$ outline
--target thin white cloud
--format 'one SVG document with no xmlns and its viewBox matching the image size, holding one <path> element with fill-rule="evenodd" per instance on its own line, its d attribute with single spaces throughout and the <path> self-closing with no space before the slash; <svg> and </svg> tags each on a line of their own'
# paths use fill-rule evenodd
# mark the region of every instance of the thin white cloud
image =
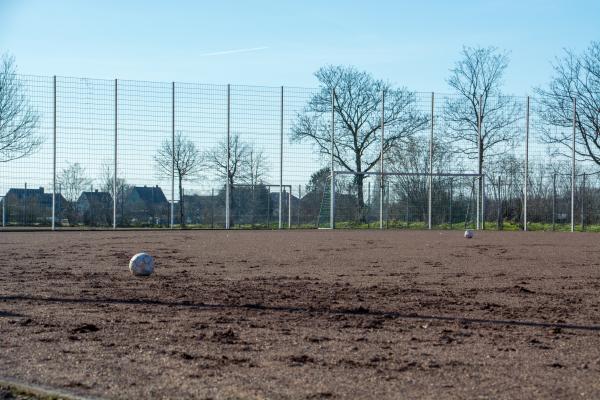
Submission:
<svg viewBox="0 0 600 400">
<path fill-rule="evenodd" d="M 238 49 L 227 50 L 214 52 L 199 54 L 198 57 L 216 56 L 223 55 L 227 55 L 231 54 L 242 53 L 258 51 L 267 49 L 269 48 L 265 46 L 261 46 L 261 47 Z"/>
</svg>

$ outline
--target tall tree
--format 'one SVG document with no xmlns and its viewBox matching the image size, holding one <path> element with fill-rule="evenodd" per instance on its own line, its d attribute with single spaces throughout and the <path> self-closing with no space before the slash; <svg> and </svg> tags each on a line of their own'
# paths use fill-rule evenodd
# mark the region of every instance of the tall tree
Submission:
<svg viewBox="0 0 600 400">
<path fill-rule="evenodd" d="M 318 70 L 315 74 L 320 83 L 320 90 L 312 96 L 302 113 L 298 115 L 292 129 L 292 140 L 313 142 L 321 154 L 331 156 L 331 131 L 332 93 L 335 89 L 335 97 L 333 101 L 333 112 L 335 116 L 333 158 L 341 168 L 354 173 L 357 196 L 357 217 L 362 222 L 366 220 L 363 190 L 364 173 L 372 170 L 380 160 L 381 146 L 381 111 L 383 98 L 385 97 L 385 110 L 384 114 L 385 134 L 383 145 L 383 154 L 428 125 L 428 118 L 417 110 L 416 94 L 404 88 L 394 88 L 390 83 L 373 78 L 369 73 L 345 66 L 326 66 Z"/>
<path fill-rule="evenodd" d="M 215 170 L 218 178 L 226 181 L 229 185 L 233 186 L 238 181 L 244 182 L 249 181 L 251 177 L 250 170 L 250 162 L 251 146 L 240 139 L 239 134 L 232 134 L 227 142 L 226 138 L 206 153 L 206 160 Z M 229 166 L 228 163 L 228 153 L 229 155 Z"/>
<path fill-rule="evenodd" d="M 183 182 L 196 178 L 200 175 L 203 164 L 203 155 L 198 149 L 193 141 L 184 136 L 183 132 L 179 131 L 175 135 L 174 142 L 170 139 L 165 139 L 162 143 L 154 157 L 156 168 L 159 174 L 164 177 L 171 177 L 173 169 L 178 181 L 179 195 L 179 203 L 180 223 L 183 228 L 185 224 L 184 195 Z"/>
<path fill-rule="evenodd" d="M 305 187 L 306 192 L 320 191 L 321 192 L 329 190 L 330 183 L 330 179 L 331 175 L 329 166 L 322 168 L 311 174 L 309 181 Z M 352 191 L 352 184 L 350 183 L 350 179 L 346 179 L 343 175 L 339 177 L 336 177 L 335 184 L 336 185 L 335 189 L 335 193 Z"/>
<path fill-rule="evenodd" d="M 112 164 L 108 162 L 102 162 L 99 179 L 101 191 L 108 192 L 112 196 L 116 195 L 116 200 L 117 214 L 120 213 L 122 225 L 125 221 L 125 206 L 124 208 L 125 197 L 132 185 L 127 184 L 124 178 L 119 177 L 120 173 L 117 173 L 116 186 L 116 191 L 113 192 L 114 182 L 115 184 Z"/>
<path fill-rule="evenodd" d="M 86 176 L 85 168 L 83 168 L 79 163 L 69 164 L 57 175 L 56 180 L 59 190 L 65 199 L 72 203 L 78 200 L 79 197 L 84 190 L 92 186 L 92 180 Z"/>
<path fill-rule="evenodd" d="M 388 156 L 389 171 L 399 173 L 416 173 L 425 174 L 429 173 L 429 143 L 418 138 L 411 138 L 405 146 L 393 149 Z M 418 210 L 423 220 L 427 220 L 428 188 L 428 177 L 424 175 L 398 175 L 390 177 L 391 192 L 403 199 L 412 210 Z M 432 163 L 433 173 L 448 173 L 452 168 L 454 153 L 452 148 L 445 143 L 434 142 Z M 435 195 L 433 201 L 438 202 L 447 200 L 444 195 L 447 191 L 446 185 L 450 182 L 448 178 L 432 178 L 432 190 Z M 380 193 L 378 189 L 374 193 L 375 200 L 379 200 Z M 442 208 L 439 204 L 434 204 L 434 211 Z M 461 172 L 459 169 L 453 172 Z"/>
<path fill-rule="evenodd" d="M 249 146 L 248 159 L 248 177 L 243 179 L 250 181 L 248 183 L 254 186 L 264 182 L 263 181 L 266 176 L 267 169 L 265 164 L 266 160 L 264 153 L 261 149 L 255 149 L 251 146 Z"/>
<path fill-rule="evenodd" d="M 261 150 L 255 149 L 253 145 L 242 140 L 239 135 L 234 133 L 229 138 L 222 141 L 213 148 L 206 152 L 205 157 L 208 165 L 215 169 L 217 178 L 229 185 L 230 191 L 229 201 L 230 211 L 230 225 L 234 224 L 234 215 L 235 205 L 233 192 L 237 183 L 256 185 L 262 182 L 267 172 L 266 158 Z M 228 163 L 228 154 L 229 156 L 229 166 Z"/>
<path fill-rule="evenodd" d="M 248 155 L 249 161 L 248 166 L 250 190 L 251 192 L 250 207 L 250 223 L 254 225 L 255 219 L 255 214 L 258 207 L 259 209 L 261 203 L 264 204 L 262 201 L 262 197 L 267 197 L 267 201 L 270 201 L 270 192 L 267 190 L 266 196 L 261 196 L 265 190 L 265 187 L 258 187 L 258 197 L 257 195 L 256 186 L 262 184 L 266 173 L 265 165 L 265 159 L 263 151 L 251 148 Z"/>
<path fill-rule="evenodd" d="M 472 146 L 456 146 L 471 158 L 477 159 L 479 173 L 482 174 L 485 157 L 504 153 L 508 151 L 519 132 L 512 125 L 522 117 L 522 106 L 512 98 L 502 94 L 503 76 L 509 63 L 508 54 L 493 47 L 481 48 L 463 47 L 460 59 L 451 70 L 447 83 L 455 91 L 458 96 L 447 100 L 444 111 L 444 118 L 447 125 L 447 139 L 452 142 L 465 142 Z M 478 137 L 479 122 L 481 125 L 481 138 Z"/>
<path fill-rule="evenodd" d="M 323 167 L 317 171 L 312 174 L 308 183 L 306 186 L 306 192 L 320 191 L 324 191 L 326 186 L 329 184 L 329 180 L 331 175 L 330 168 L 328 167 Z"/>
<path fill-rule="evenodd" d="M 571 127 L 573 120 L 573 100 L 576 99 L 576 107 L 575 120 L 577 133 L 575 150 L 576 154 L 585 159 L 600 165 L 600 42 L 596 41 L 591 43 L 587 49 L 579 55 L 570 50 L 565 50 L 564 55 L 553 64 L 554 75 L 547 88 L 539 88 L 535 90 L 540 97 L 540 112 L 547 125 L 543 131 L 546 142 L 560 145 L 567 149 L 572 150 L 572 134 L 570 129 L 563 130 L 552 127 Z"/>
<path fill-rule="evenodd" d="M 100 184 L 100 188 L 102 191 L 110 193 L 111 196 L 113 196 L 113 189 L 115 181 L 114 182 L 113 168 L 111 164 L 104 161 L 101 166 L 101 170 L 99 178 Z M 128 186 L 125 179 L 117 176 L 116 183 L 116 191 L 117 195 L 128 188 Z"/>
<path fill-rule="evenodd" d="M 30 105 L 21 81 L 16 74 L 16 67 L 14 58 L 5 53 L 0 59 L 0 162 L 6 162 L 28 156 L 36 150 L 41 145 L 42 140 L 35 131 L 40 118 Z"/>
</svg>

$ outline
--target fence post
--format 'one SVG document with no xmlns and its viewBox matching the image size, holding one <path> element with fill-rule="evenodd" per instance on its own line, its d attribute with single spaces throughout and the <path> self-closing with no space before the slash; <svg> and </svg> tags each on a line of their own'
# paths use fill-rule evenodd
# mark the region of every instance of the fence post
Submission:
<svg viewBox="0 0 600 400">
<path fill-rule="evenodd" d="M 450 195 L 449 210 L 450 228 L 452 231 L 453 227 L 453 217 L 452 213 L 453 209 L 453 180 L 454 179 L 450 178 Z"/>
<path fill-rule="evenodd" d="M 292 187 L 290 184 L 289 188 L 290 190 L 288 194 L 288 229 L 291 229 L 292 211 L 292 192 Z"/>
<path fill-rule="evenodd" d="M 114 128 L 114 145 L 113 152 L 114 150 L 113 158 L 114 156 L 113 165 L 113 229 L 116 229 L 117 191 L 117 157 L 118 121 L 118 81 L 119 80 L 115 79 L 114 86 L 114 92 L 115 102 L 114 119 L 115 123 Z"/>
<path fill-rule="evenodd" d="M 485 178 L 482 174 L 480 178 L 481 182 L 481 226 L 482 230 L 485 230 Z"/>
<path fill-rule="evenodd" d="M 283 114 L 284 110 L 284 88 L 285 87 L 281 86 L 280 111 L 280 172 L 279 203 L 279 214 L 278 229 L 282 229 L 282 210 L 283 180 L 283 140 L 284 118 Z"/>
<path fill-rule="evenodd" d="M 556 171 L 553 175 L 553 190 L 552 209 L 552 231 L 556 230 L 555 229 L 555 225 L 556 207 Z"/>
<path fill-rule="evenodd" d="M 501 176 L 498 176 L 498 181 L 497 200 L 498 204 L 497 205 L 497 230 L 501 230 L 503 229 L 502 210 L 502 206 L 501 185 Z"/>
<path fill-rule="evenodd" d="M 172 82 L 172 114 L 171 145 L 172 159 L 171 182 L 171 195 L 170 224 L 170 228 L 173 229 L 174 227 L 174 216 L 175 178 L 175 151 L 176 153 L 175 145 L 175 84 L 176 83 Z"/>
<path fill-rule="evenodd" d="M 572 160 L 571 183 L 571 232 L 575 232 L 575 218 L 574 220 L 575 207 L 574 203 L 575 201 L 575 183 L 576 178 L 575 171 L 576 166 L 575 155 L 575 146 L 576 124 L 576 108 L 577 110 L 576 98 L 573 98 L 573 111 L 572 134 Z"/>
<path fill-rule="evenodd" d="M 528 231 L 528 215 L 527 211 L 528 191 L 528 166 L 529 158 L 528 160 L 529 152 L 529 141 L 530 107 L 530 98 L 531 97 L 527 96 L 526 107 L 526 126 L 525 149 L 525 166 L 524 197 L 524 210 L 523 208 L 524 216 L 523 214 L 524 222 L 524 231 Z"/>
<path fill-rule="evenodd" d="M 211 229 L 214 229 L 214 188 L 211 188 Z"/>
<path fill-rule="evenodd" d="M 267 229 L 270 229 L 270 213 L 271 215 L 270 203 L 271 195 L 270 197 L 271 191 L 270 193 L 271 188 L 269 185 L 267 188 L 268 192 L 267 201 Z"/>
<path fill-rule="evenodd" d="M 369 179 L 368 184 L 368 199 L 367 201 L 369 206 L 369 210 L 367 216 L 367 220 L 368 228 L 370 228 L 370 221 L 369 217 L 371 210 L 372 205 L 371 202 L 371 182 Z"/>
<path fill-rule="evenodd" d="M 385 182 L 387 187 L 386 188 L 385 192 L 386 202 L 386 214 L 386 229 L 389 228 L 389 197 L 390 189 L 389 191 L 390 184 L 389 180 Z"/>
<path fill-rule="evenodd" d="M 56 166 L 57 134 L 57 79 L 55 74 L 53 80 L 53 183 L 52 206 L 52 217 L 51 226 L 53 231 L 55 230 L 56 208 Z M 3 201 L 3 227 L 4 225 L 4 199 Z"/>
<path fill-rule="evenodd" d="M 381 138 L 380 161 L 380 215 L 380 229 L 383 229 L 383 222 L 384 190 L 384 146 L 385 114 L 385 93 L 383 90 L 381 96 L 382 94 L 381 119 Z"/>
<path fill-rule="evenodd" d="M 298 199 L 297 222 L 298 229 L 300 226 L 300 222 L 301 204 L 301 197 L 302 199 L 301 192 L 301 186 L 299 183 L 298 187 L 298 191 L 299 195 Z"/>
<path fill-rule="evenodd" d="M 482 129 L 483 96 L 479 96 L 479 112 L 477 118 L 477 133 L 478 167 L 478 174 L 479 172 L 476 205 L 476 229 L 479 230 L 480 228 L 480 204 L 482 192 L 482 163 L 481 159 L 482 155 L 481 147 Z"/>
<path fill-rule="evenodd" d="M 433 169 L 433 149 L 434 127 L 434 91 L 431 94 L 431 127 L 429 145 L 429 167 L 428 192 L 428 229 L 432 230 L 432 185 L 433 181 L 432 177 Z"/>
<path fill-rule="evenodd" d="M 410 227 L 409 226 L 409 199 L 407 195 L 405 195 L 405 218 L 406 228 Z"/>
<path fill-rule="evenodd" d="M 331 176 L 330 183 L 330 228 L 333 229 L 335 228 L 335 178 L 334 157 L 334 153 L 335 147 L 334 143 L 335 139 L 335 88 L 333 88 L 331 95 L 332 106 L 331 121 L 331 159 L 330 172 Z"/>
<path fill-rule="evenodd" d="M 227 154 L 226 177 L 225 188 L 226 192 L 225 207 L 225 229 L 230 229 L 230 187 L 229 183 L 230 173 L 230 113 L 230 83 L 227 86 L 227 123 L 226 127 L 227 133 Z"/>
<path fill-rule="evenodd" d="M 581 201 L 581 230 L 584 231 L 585 229 L 585 200 L 586 180 L 586 174 L 584 171 L 582 179 L 581 195 L 580 193 Z"/>
</svg>

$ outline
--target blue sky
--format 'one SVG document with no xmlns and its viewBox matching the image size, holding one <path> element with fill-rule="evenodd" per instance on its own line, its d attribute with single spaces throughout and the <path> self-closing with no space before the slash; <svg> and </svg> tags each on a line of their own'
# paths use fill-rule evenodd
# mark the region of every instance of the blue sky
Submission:
<svg viewBox="0 0 600 400">
<path fill-rule="evenodd" d="M 170 81 L 268 85 L 315 86 L 314 71 L 324 64 L 352 64 L 377 76 L 419 91 L 448 91 L 445 80 L 463 45 L 493 45 L 510 51 L 511 63 L 505 79 L 507 93 L 522 95 L 532 92 L 530 87 L 546 83 L 551 73 L 550 63 L 564 48 L 583 49 L 594 39 L 600 39 L 600 1 L 533 0 L 477 1 L 274 1 L 134 1 L 0 0 L 0 51 L 8 51 L 16 56 L 21 73 L 32 74 Z"/>
</svg>

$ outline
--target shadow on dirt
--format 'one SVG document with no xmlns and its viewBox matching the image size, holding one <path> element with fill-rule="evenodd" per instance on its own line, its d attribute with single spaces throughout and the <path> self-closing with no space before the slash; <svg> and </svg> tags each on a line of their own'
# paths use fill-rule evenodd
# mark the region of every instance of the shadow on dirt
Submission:
<svg viewBox="0 0 600 400">
<path fill-rule="evenodd" d="M 162 306 L 200 309 L 225 309 L 254 310 L 272 312 L 342 315 L 366 315 L 383 317 L 391 319 L 425 320 L 496 325 L 519 326 L 543 328 L 555 328 L 590 331 L 600 331 L 600 325 L 583 325 L 563 323 L 551 323 L 530 321 L 469 318 L 454 316 L 439 316 L 414 313 L 405 313 L 374 310 L 362 307 L 354 308 L 338 308 L 334 309 L 323 307 L 318 308 L 304 307 L 274 306 L 259 304 L 244 304 L 238 305 L 194 303 L 189 301 L 170 301 L 147 299 L 110 299 L 70 298 L 23 296 L 0 296 L 0 302 L 30 301 L 45 303 L 92 304 L 144 305 L 157 305 Z M 21 315 L 0 311 L 0 317 L 20 317 Z"/>
<path fill-rule="evenodd" d="M 7 318 L 21 317 L 25 317 L 25 316 L 21 314 L 4 311 L 0 311 L 0 318 L 4 317 Z M 0 398 L 1 400 L 1 396 Z"/>
</svg>

